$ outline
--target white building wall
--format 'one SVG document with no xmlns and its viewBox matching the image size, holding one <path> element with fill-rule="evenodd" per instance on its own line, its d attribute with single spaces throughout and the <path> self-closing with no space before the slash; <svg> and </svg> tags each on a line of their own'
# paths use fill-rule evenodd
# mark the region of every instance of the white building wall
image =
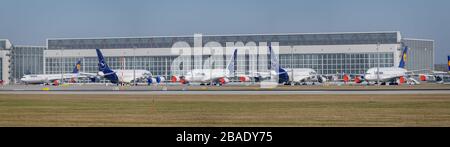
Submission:
<svg viewBox="0 0 450 147">
<path fill-rule="evenodd" d="M 9 59 L 10 61 L 10 55 L 9 57 L 10 50 L 0 50 L 0 57 L 2 60 L 2 76 L 4 84 L 9 84 L 9 79 L 10 73 L 9 75 L 10 68 L 10 64 Z"/>
</svg>

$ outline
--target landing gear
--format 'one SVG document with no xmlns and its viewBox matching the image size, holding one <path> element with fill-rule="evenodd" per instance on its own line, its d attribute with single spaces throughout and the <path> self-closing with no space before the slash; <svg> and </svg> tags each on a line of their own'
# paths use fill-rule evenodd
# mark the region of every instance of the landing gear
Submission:
<svg viewBox="0 0 450 147">
<path fill-rule="evenodd" d="M 285 82 L 284 85 L 289 86 L 287 85 L 292 85 L 292 82 L 288 81 L 290 82 Z"/>
<path fill-rule="evenodd" d="M 137 86 L 139 81 L 136 81 L 136 83 L 133 79 L 130 83 L 130 85 L 135 86 Z"/>
</svg>

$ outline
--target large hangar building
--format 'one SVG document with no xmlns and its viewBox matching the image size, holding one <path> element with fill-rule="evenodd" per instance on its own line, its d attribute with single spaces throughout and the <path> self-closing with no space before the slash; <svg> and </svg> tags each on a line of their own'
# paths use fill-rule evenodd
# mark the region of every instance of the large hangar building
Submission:
<svg viewBox="0 0 450 147">
<path fill-rule="evenodd" d="M 398 66 L 402 50 L 405 46 L 409 46 L 407 65 L 408 70 L 428 69 L 434 71 L 434 40 L 402 38 L 400 32 L 391 31 L 389 32 L 367 32 L 345 33 L 301 33 L 279 34 L 256 34 L 234 35 L 202 35 L 202 45 L 212 41 L 217 42 L 226 47 L 227 42 L 241 42 L 245 44 L 249 42 L 279 42 L 279 53 L 280 65 L 285 68 L 313 68 L 320 74 L 334 74 L 338 73 L 363 74 L 367 69 L 378 66 L 378 60 L 380 67 L 387 67 Z M 167 78 L 175 74 L 179 75 L 188 71 L 171 71 L 172 62 L 180 56 L 171 53 L 171 48 L 175 42 L 185 42 L 194 48 L 196 35 L 188 36 L 148 37 L 136 37 L 86 38 L 57 38 L 47 39 L 46 47 L 17 46 L 16 53 L 11 55 L 17 59 L 28 50 L 42 53 L 33 53 L 32 57 L 38 57 L 31 60 L 21 60 L 15 64 L 15 60 L 11 60 L 14 66 L 11 70 L 26 69 L 21 67 L 33 64 L 39 64 L 37 68 L 33 68 L 32 75 L 41 73 L 50 74 L 70 73 L 78 60 L 82 60 L 82 72 L 98 73 L 98 61 L 95 51 L 96 47 L 101 49 L 110 67 L 114 69 L 147 69 L 155 75 L 163 76 Z M 268 62 L 258 58 L 254 61 L 246 55 L 239 55 L 237 67 L 238 71 L 249 73 L 251 69 L 250 64 Z M 20 78 L 27 71 L 12 71 L 10 75 L 3 74 L 3 79 L 8 75 L 12 81 L 17 83 Z M 207 59 L 210 55 L 204 54 L 202 59 Z M 266 69 L 258 66 L 256 70 Z M 14 45 L 10 50 L 15 51 Z M 227 58 L 220 62 L 225 63 Z"/>
</svg>

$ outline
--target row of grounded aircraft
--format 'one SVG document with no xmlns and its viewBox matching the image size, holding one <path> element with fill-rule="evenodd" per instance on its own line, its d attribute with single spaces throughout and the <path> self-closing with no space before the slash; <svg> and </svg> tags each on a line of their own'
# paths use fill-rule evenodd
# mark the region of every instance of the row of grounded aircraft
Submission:
<svg viewBox="0 0 450 147">
<path fill-rule="evenodd" d="M 328 75 L 318 74 L 314 69 L 308 68 L 282 68 L 279 64 L 278 56 L 275 56 L 271 46 L 268 45 L 271 70 L 268 72 L 254 72 L 247 75 L 243 74 L 239 74 L 235 72 L 235 65 L 237 57 L 237 49 L 235 49 L 230 60 L 225 69 L 195 69 L 182 76 L 175 75 L 171 78 L 170 82 L 179 82 L 183 84 L 199 83 L 202 85 L 222 85 L 230 82 L 230 78 L 237 77 L 240 82 L 260 81 L 266 79 L 274 79 L 278 78 L 278 83 L 288 85 L 303 85 L 307 82 L 318 83 L 324 83 L 332 76 L 335 82 L 337 75 Z M 81 61 L 77 61 L 72 73 L 54 74 L 26 75 L 21 78 L 21 82 L 28 84 L 51 84 L 58 85 L 61 79 L 66 80 L 75 81 L 80 78 L 88 78 L 95 82 L 101 78 L 105 78 L 114 84 L 131 84 L 135 82 L 145 81 L 149 84 L 157 84 L 165 82 L 164 76 L 153 76 L 151 72 L 147 70 L 112 70 L 105 61 L 104 57 L 100 49 L 96 49 L 99 71 L 98 73 L 88 73 L 80 72 Z M 401 83 L 420 84 L 420 82 L 411 77 L 419 76 L 421 81 L 425 81 L 435 75 L 414 74 L 414 71 L 408 71 L 404 68 L 406 64 L 406 54 L 409 47 L 405 47 L 403 51 L 400 63 L 398 67 L 369 68 L 365 74 L 344 74 L 342 81 L 346 83 L 352 81 L 356 83 L 361 83 L 365 80 L 368 84 L 380 82 L 380 84 L 397 84 Z M 450 56 L 449 58 L 449 69 L 450 67 Z M 349 78 L 354 76 L 354 79 Z M 278 70 L 273 70 L 277 68 L 278 66 Z"/>
<path fill-rule="evenodd" d="M 328 81 L 328 79 L 335 79 L 332 81 L 337 81 L 361 83 L 365 81 L 368 84 L 383 84 L 381 85 L 390 84 L 388 85 L 405 83 L 414 84 L 420 84 L 420 82 L 412 77 L 419 77 L 420 81 L 427 81 L 431 78 L 437 78 L 437 81 L 442 81 L 436 74 L 442 74 L 442 73 L 433 71 L 430 75 L 422 74 L 416 74 L 415 72 L 426 70 L 411 71 L 405 70 L 406 62 L 406 56 L 408 49 L 407 45 L 403 50 L 400 63 L 398 67 L 383 67 L 377 68 L 377 67 L 368 69 L 365 74 L 342 74 L 343 79 L 338 81 L 337 76 L 340 74 L 333 74 L 329 75 L 323 74 L 318 74 L 313 68 L 283 68 L 278 64 L 279 62 L 278 58 L 274 54 L 272 49 L 269 45 L 269 54 L 271 62 L 271 68 L 270 72 L 255 72 L 248 75 L 236 74 L 232 75 L 234 71 L 234 67 L 233 60 L 235 63 L 236 57 L 236 50 L 234 53 L 229 63 L 228 61 L 227 69 L 220 70 L 202 69 L 192 71 L 183 76 L 172 76 L 172 82 L 180 82 L 183 84 L 188 84 L 192 82 L 201 83 L 201 85 L 218 84 L 225 84 L 230 81 L 229 78 L 237 76 L 240 82 L 248 82 L 252 80 L 257 82 L 263 79 L 273 79 L 278 75 L 278 83 L 288 85 L 304 85 L 308 82 L 313 84 L 316 83 L 323 83 Z M 449 70 L 450 68 L 450 56 L 449 58 Z M 274 70 L 277 66 L 279 70 Z M 352 79 L 349 77 L 355 77 Z"/>
<path fill-rule="evenodd" d="M 111 69 L 105 61 L 104 57 L 102 53 L 98 48 L 96 51 L 99 63 L 98 62 L 99 72 L 97 73 L 88 73 L 80 72 L 81 62 L 82 61 L 78 61 L 72 73 L 60 74 L 53 74 L 31 75 L 25 75 L 20 80 L 26 84 L 49 84 L 58 85 L 60 82 L 60 80 L 67 80 L 74 81 L 80 78 L 88 78 L 92 81 L 97 81 L 101 78 L 105 78 L 114 84 L 130 84 L 136 81 L 140 81 L 145 80 L 150 84 L 157 83 L 161 83 L 165 81 L 164 77 L 157 76 L 153 76 L 150 71 L 146 70 L 115 70 Z"/>
<path fill-rule="evenodd" d="M 398 67 L 383 67 L 377 68 L 377 67 L 368 69 L 365 74 L 343 74 L 343 79 L 339 80 L 336 78 L 338 74 L 331 75 L 319 74 L 312 68 L 282 68 L 279 64 L 277 56 L 274 56 L 274 52 L 269 45 L 269 54 L 271 62 L 271 72 L 259 72 L 251 73 L 248 75 L 242 75 L 236 74 L 240 82 L 258 81 L 269 78 L 274 78 L 274 76 L 278 76 L 278 83 L 288 85 L 304 85 L 308 82 L 317 83 L 322 83 L 326 82 L 330 79 L 334 79 L 331 81 L 337 81 L 361 83 L 365 81 L 368 84 L 389 84 L 389 85 L 406 83 L 413 84 L 420 84 L 420 82 L 412 77 L 419 77 L 420 81 L 427 81 L 433 77 L 437 81 L 442 81 L 442 77 L 437 76 L 443 74 L 443 72 L 432 71 L 432 74 L 416 74 L 415 72 L 427 70 L 409 71 L 405 69 L 407 57 L 408 48 L 407 46 L 403 49 L 401 59 Z M 235 77 L 231 75 L 234 71 L 234 66 L 233 61 L 235 60 L 236 50 L 230 62 L 228 62 L 227 69 L 219 70 L 204 69 L 202 70 L 194 70 L 183 76 L 173 76 L 171 80 L 174 82 L 180 82 L 183 84 L 188 84 L 192 82 L 201 83 L 201 85 L 210 84 L 224 84 L 228 82 L 230 77 Z M 449 58 L 449 70 L 450 68 L 450 56 Z M 278 70 L 272 70 L 277 68 L 278 66 Z M 355 77 L 352 79 L 349 77 Z"/>
</svg>

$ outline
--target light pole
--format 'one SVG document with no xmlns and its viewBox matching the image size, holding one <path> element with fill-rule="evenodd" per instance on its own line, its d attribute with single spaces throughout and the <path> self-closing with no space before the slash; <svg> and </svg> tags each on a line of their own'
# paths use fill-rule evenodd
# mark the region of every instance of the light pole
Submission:
<svg viewBox="0 0 450 147">
<path fill-rule="evenodd" d="M 292 80 L 287 79 L 290 80 L 287 82 L 294 82 L 294 69 L 293 71 L 294 67 L 293 57 L 294 53 L 293 54 L 294 50 L 294 47 L 295 46 L 291 45 L 291 62 L 290 60 L 291 64 L 291 74 Z M 294 83 L 290 83 L 292 87 L 293 84 Z"/>
<path fill-rule="evenodd" d="M 136 47 L 134 45 L 133 48 L 133 77 L 134 81 L 133 79 L 133 85 L 136 86 L 136 72 L 135 74 L 136 66 L 136 62 L 135 58 L 136 60 L 135 51 Z"/>
<path fill-rule="evenodd" d="M 61 76 L 60 83 L 63 83 L 63 78 L 64 80 L 63 73 L 63 66 L 64 68 L 63 62 L 64 64 L 63 59 L 63 55 L 64 47 L 61 47 L 60 60 L 60 72 Z"/>
<path fill-rule="evenodd" d="M 269 66 L 268 64 L 269 68 L 269 71 L 268 69 L 270 80 L 271 81 L 275 80 L 274 79 L 272 76 L 272 72 L 270 71 L 274 70 L 272 64 L 273 66 L 272 59 L 274 57 L 271 57 L 275 55 L 272 54 L 272 50 L 270 44 L 268 45 L 269 53 L 268 51 L 269 57 L 268 62 L 269 60 Z"/>
<path fill-rule="evenodd" d="M 379 50 L 380 42 L 377 42 L 377 61 L 378 59 L 377 64 L 377 74 L 376 72 L 377 78 L 377 85 L 380 85 L 379 68 L 380 68 L 380 55 Z"/>
<path fill-rule="evenodd" d="M 212 78 L 212 73 L 213 67 L 211 63 L 211 58 L 214 58 L 213 54 L 214 55 L 215 54 L 215 50 L 212 50 L 210 54 L 210 59 L 207 61 L 209 62 L 208 65 L 210 66 L 209 69 L 209 78 Z M 213 86 L 213 82 L 211 79 L 210 86 Z"/>
</svg>

